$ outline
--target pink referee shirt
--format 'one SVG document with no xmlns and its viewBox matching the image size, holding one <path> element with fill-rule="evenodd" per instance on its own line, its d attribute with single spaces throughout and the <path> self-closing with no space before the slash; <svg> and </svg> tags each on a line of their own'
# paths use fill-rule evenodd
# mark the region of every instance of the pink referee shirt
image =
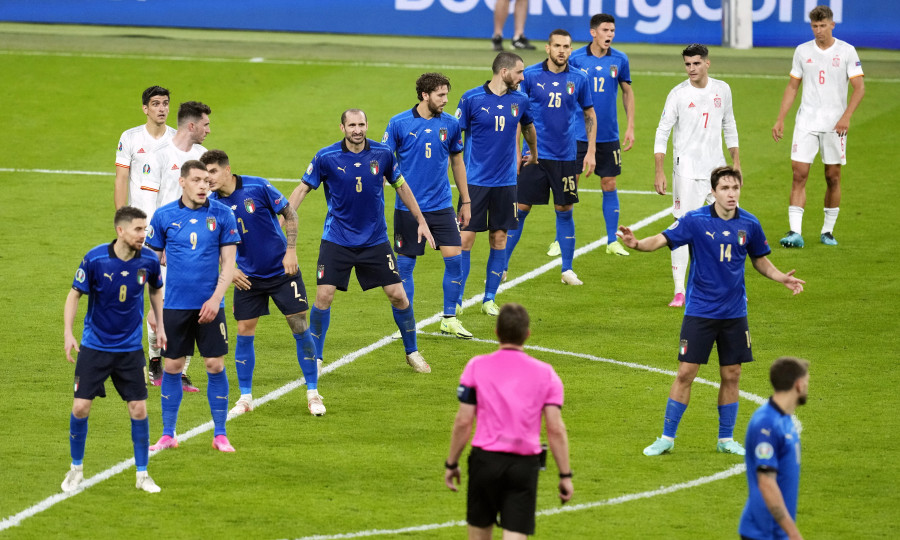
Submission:
<svg viewBox="0 0 900 540">
<path fill-rule="evenodd" d="M 563 406 L 563 386 L 561 380 L 550 364 L 538 360 L 520 351 L 508 349 L 503 349 L 488 355 L 475 357 L 467 363 L 460 380 L 461 385 L 475 389 L 476 401 L 476 428 L 472 446 L 488 451 L 512 453 L 522 455 L 535 455 L 541 452 L 540 441 L 542 410 L 546 405 Z"/>
</svg>

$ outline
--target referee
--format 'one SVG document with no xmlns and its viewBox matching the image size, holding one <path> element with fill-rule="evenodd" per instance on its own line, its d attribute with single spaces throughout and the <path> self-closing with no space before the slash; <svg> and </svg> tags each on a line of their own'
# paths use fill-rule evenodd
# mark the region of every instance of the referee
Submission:
<svg viewBox="0 0 900 540">
<path fill-rule="evenodd" d="M 542 415 L 546 423 L 548 443 L 560 473 L 559 492 L 562 503 L 570 500 L 573 493 L 567 434 L 561 415 L 563 400 L 563 384 L 552 366 L 524 354 L 524 342 L 530 335 L 528 314 L 523 306 L 509 302 L 500 309 L 496 330 L 500 345 L 499 350 L 489 355 L 478 356 L 469 361 L 463 372 L 458 389 L 460 404 L 453 428 L 449 454 L 445 467 L 445 485 L 456 492 L 461 476 L 458 461 L 471 435 L 473 421 L 478 418 L 470 456 L 467 507 L 469 539 L 490 539 L 499 513 L 504 538 L 523 538 L 534 533 L 538 472 L 541 466 L 542 449 L 540 442 Z"/>
</svg>

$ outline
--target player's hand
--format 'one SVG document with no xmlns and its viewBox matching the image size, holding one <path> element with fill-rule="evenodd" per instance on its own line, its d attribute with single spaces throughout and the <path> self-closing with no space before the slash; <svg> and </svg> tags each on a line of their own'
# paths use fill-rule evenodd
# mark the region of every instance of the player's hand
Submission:
<svg viewBox="0 0 900 540">
<path fill-rule="evenodd" d="M 158 325 L 154 314 L 152 309 L 148 311 L 147 318 L 147 322 L 150 328 L 153 332 L 157 332 Z M 163 348 L 162 346 L 158 348 Z"/>
<path fill-rule="evenodd" d="M 772 135 L 775 142 L 779 142 L 783 137 L 784 124 L 782 120 L 777 120 L 772 129 Z"/>
<path fill-rule="evenodd" d="M 73 335 L 67 334 L 64 339 L 64 346 L 67 360 L 71 363 L 75 363 L 75 359 L 71 355 L 72 348 L 77 352 L 81 352 L 77 341 Z"/>
<path fill-rule="evenodd" d="M 585 177 L 589 177 L 595 170 L 596 164 L 594 152 L 588 151 L 584 159 L 582 172 Z"/>
<path fill-rule="evenodd" d="M 159 261 L 161 266 L 166 266 L 166 253 L 167 252 L 163 251 L 159 254 Z"/>
<path fill-rule="evenodd" d="M 805 283 L 805 281 L 798 278 L 794 277 L 795 269 L 793 269 L 785 273 L 785 278 L 782 283 L 789 289 L 793 291 L 793 295 L 796 295 L 803 291 L 803 286 Z"/>
<path fill-rule="evenodd" d="M 452 469 L 445 469 L 445 485 L 452 491 L 457 492 L 461 479 L 461 475 L 459 467 Z"/>
<path fill-rule="evenodd" d="M 298 261 L 295 248 L 287 248 L 283 261 L 283 266 L 285 270 L 285 275 L 295 275 L 299 270 Z"/>
<path fill-rule="evenodd" d="M 626 129 L 625 135 L 623 141 L 622 147 L 622 151 L 627 151 L 631 149 L 633 145 L 634 141 L 634 129 Z"/>
<path fill-rule="evenodd" d="M 850 121 L 849 118 L 845 118 L 842 116 L 834 127 L 834 131 L 841 137 L 846 136 L 849 129 L 849 125 Z"/>
<path fill-rule="evenodd" d="M 571 499 L 574 491 L 573 483 L 571 478 L 561 478 L 558 485 L 559 495 L 562 504 L 564 504 Z"/>
<path fill-rule="evenodd" d="M 471 203 L 460 205 L 459 210 L 457 217 L 460 229 L 462 229 L 466 227 L 470 221 L 471 217 Z"/>
<path fill-rule="evenodd" d="M 638 242 L 630 228 L 623 226 L 619 226 L 619 232 L 616 233 L 617 238 L 626 246 L 633 249 L 637 248 Z"/>
<path fill-rule="evenodd" d="M 244 272 L 239 268 L 235 268 L 234 271 L 232 280 L 235 286 L 236 287 L 241 290 L 249 290 L 252 284 Z M 285 268 L 287 269 L 287 264 L 285 264 Z M 296 265 L 295 267 L 295 274 L 296 272 Z"/>
<path fill-rule="evenodd" d="M 158 330 L 156 330 L 157 346 L 160 349 L 166 349 L 168 344 L 167 336 L 163 325 L 161 319 L 159 324 L 157 326 Z"/>
<path fill-rule="evenodd" d="M 200 309 L 198 323 L 203 324 L 212 322 L 216 317 L 220 308 L 221 299 L 213 297 L 206 301 Z"/>
<path fill-rule="evenodd" d="M 432 249 L 438 249 L 432 235 L 427 225 L 424 220 L 419 223 L 417 231 L 417 242 L 421 242 L 424 237 Z M 466 206 L 471 206 L 469 205 L 463 205 Z"/>
<path fill-rule="evenodd" d="M 667 181 L 665 174 L 666 173 L 658 172 L 655 179 L 654 187 L 657 193 L 661 195 L 666 195 Z"/>
</svg>

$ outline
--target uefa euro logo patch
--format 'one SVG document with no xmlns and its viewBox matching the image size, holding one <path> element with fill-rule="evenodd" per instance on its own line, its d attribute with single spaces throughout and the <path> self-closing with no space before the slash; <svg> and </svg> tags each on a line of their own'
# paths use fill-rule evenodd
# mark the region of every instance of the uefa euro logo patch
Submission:
<svg viewBox="0 0 900 540">
<path fill-rule="evenodd" d="M 75 279 L 80 283 L 84 282 L 86 278 L 86 274 L 82 268 L 78 268 L 75 275 Z"/>
<path fill-rule="evenodd" d="M 757 459 L 762 460 L 767 460 L 771 459 L 774 455 L 774 449 L 770 443 L 766 442 L 760 442 L 755 448 L 754 453 Z"/>
</svg>

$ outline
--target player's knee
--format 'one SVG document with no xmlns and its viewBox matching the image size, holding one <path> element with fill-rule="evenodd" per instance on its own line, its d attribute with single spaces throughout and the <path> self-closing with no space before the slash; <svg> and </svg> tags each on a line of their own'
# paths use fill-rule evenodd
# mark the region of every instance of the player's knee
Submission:
<svg viewBox="0 0 900 540">
<path fill-rule="evenodd" d="M 307 330 L 308 324 L 306 316 L 306 312 L 296 313 L 298 314 L 287 315 L 286 319 L 293 334 L 299 334 Z"/>
<path fill-rule="evenodd" d="M 207 372 L 211 374 L 216 374 L 222 372 L 224 369 L 224 357 L 214 357 L 212 358 L 206 358 L 204 359 Z"/>
<path fill-rule="evenodd" d="M 146 400 L 141 400 L 139 401 L 132 401 L 128 402 L 128 406 L 129 412 L 130 417 L 135 420 L 143 420 L 147 417 Z"/>
<path fill-rule="evenodd" d="M 84 399 L 77 399 L 73 401 L 72 413 L 76 418 L 81 419 L 86 418 L 89 414 L 91 409 L 92 401 Z"/>
</svg>

